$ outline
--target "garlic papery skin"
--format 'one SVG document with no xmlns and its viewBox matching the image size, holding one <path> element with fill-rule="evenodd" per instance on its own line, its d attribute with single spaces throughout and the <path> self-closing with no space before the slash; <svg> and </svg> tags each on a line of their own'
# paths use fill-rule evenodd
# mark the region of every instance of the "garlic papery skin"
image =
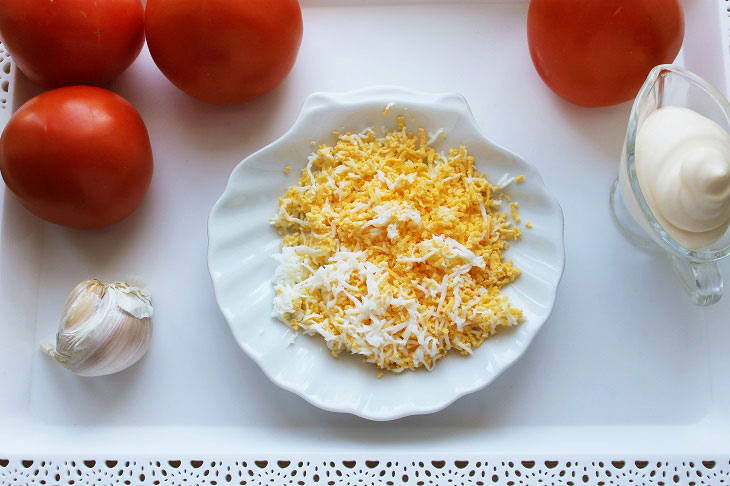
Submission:
<svg viewBox="0 0 730 486">
<path fill-rule="evenodd" d="M 97 376 L 115 373 L 127 368 L 139 360 L 149 348 L 153 328 L 151 299 L 148 291 L 123 282 L 105 284 L 98 280 L 93 279 L 80 282 L 68 297 L 56 336 L 55 348 L 46 344 L 41 344 L 42 350 L 72 372 L 81 376 Z"/>
</svg>

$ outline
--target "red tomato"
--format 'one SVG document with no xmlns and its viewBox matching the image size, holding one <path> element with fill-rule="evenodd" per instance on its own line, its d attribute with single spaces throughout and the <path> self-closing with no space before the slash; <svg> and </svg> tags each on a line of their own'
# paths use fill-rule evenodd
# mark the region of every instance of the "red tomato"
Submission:
<svg viewBox="0 0 730 486">
<path fill-rule="evenodd" d="M 148 0 L 146 6 L 145 30 L 149 49 L 156 64 L 169 80 L 187 94 L 205 102 L 220 104 L 238 103 L 254 98 L 276 87 L 287 75 L 294 65 L 302 39 L 302 15 L 297 0 Z"/>
<path fill-rule="evenodd" d="M 123 219 L 135 210 L 147 193 L 153 170 L 153 163 L 149 137 L 143 120 L 131 104 L 111 91 L 95 87 L 73 86 L 45 92 L 33 98 L 18 109 L 7 124 L 0 140 L 0 171 L 7 186 L 27 209 L 37 216 L 54 223 L 75 228 L 94 228 L 108 225 Z"/>
<path fill-rule="evenodd" d="M 0 9 L 0 35 L 6 48 L 20 69 L 28 78 L 44 87 L 49 88 L 73 84 L 88 84 L 97 85 L 106 83 L 126 69 L 138 55 L 144 43 L 144 10 L 139 0 L 3 0 Z"/>
<path fill-rule="evenodd" d="M 567 100 L 582 106 L 605 106 L 633 99 L 650 71 L 657 64 L 672 63 L 682 44 L 684 32 L 684 18 L 679 0 L 531 0 L 527 20 L 528 43 L 533 63 L 545 83 L 556 93 Z"/>
</svg>

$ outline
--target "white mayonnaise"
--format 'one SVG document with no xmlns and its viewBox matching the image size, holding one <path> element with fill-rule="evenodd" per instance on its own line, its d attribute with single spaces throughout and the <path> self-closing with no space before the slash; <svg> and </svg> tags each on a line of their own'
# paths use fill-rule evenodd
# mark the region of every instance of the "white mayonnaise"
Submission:
<svg viewBox="0 0 730 486">
<path fill-rule="evenodd" d="M 687 108 L 674 106 L 666 106 L 658 109 L 649 115 L 638 130 L 635 147 L 636 170 L 639 184 L 649 207 L 657 220 L 668 234 L 683 246 L 691 250 L 697 250 L 709 247 L 725 233 L 730 223 L 730 135 L 715 122 Z"/>
</svg>

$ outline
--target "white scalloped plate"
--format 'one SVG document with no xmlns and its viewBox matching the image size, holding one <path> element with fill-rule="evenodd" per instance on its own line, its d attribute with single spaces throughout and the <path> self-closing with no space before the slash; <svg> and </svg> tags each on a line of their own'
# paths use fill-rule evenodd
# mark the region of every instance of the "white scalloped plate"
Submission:
<svg viewBox="0 0 730 486">
<path fill-rule="evenodd" d="M 564 266 L 563 215 L 558 203 L 547 191 L 537 170 L 517 156 L 489 141 L 480 131 L 464 98 L 455 94 L 429 94 L 393 87 L 376 87 L 345 93 L 316 93 L 309 96 L 293 126 L 281 138 L 245 159 L 233 170 L 226 189 L 211 211 L 208 230 L 209 236 L 208 264 L 218 304 L 243 350 L 257 363 L 274 383 L 299 395 L 323 410 L 351 413 L 372 420 L 389 420 L 409 415 L 428 413 L 442 409 L 458 398 L 486 386 L 521 355 L 550 314 Z M 464 144 L 475 157 L 479 168 L 495 183 L 504 173 L 526 175 L 523 183 L 511 185 L 506 192 L 520 204 L 520 217 L 533 223 L 533 228 L 524 230 L 522 239 L 512 245 L 507 254 L 522 271 L 522 275 L 504 290 L 513 304 L 524 310 L 525 320 L 519 326 L 501 332 L 490 338 L 468 358 L 454 352 L 438 362 L 432 371 L 419 370 L 400 374 L 387 373 L 378 380 L 375 366 L 345 353 L 334 359 L 321 338 L 301 335 L 296 340 L 293 331 L 270 316 L 273 293 L 271 282 L 276 263 L 271 256 L 279 251 L 280 237 L 268 220 L 276 212 L 278 199 L 288 187 L 295 184 L 312 148 L 311 141 L 333 143 L 332 130 L 359 131 L 368 126 L 395 128 L 397 114 L 405 114 L 411 127 L 422 126 L 432 133 L 442 127 L 448 137 L 433 143 L 437 151 Z M 382 112 L 389 102 L 396 103 L 387 117 Z M 283 173 L 286 164 L 293 168 L 287 176 Z"/>
</svg>

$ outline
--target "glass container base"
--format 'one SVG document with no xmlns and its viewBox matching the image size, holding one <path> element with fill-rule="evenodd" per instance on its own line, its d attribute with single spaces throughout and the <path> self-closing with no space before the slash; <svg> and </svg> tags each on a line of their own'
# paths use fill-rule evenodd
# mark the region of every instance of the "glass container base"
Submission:
<svg viewBox="0 0 730 486">
<path fill-rule="evenodd" d="M 690 296 L 695 305 L 701 306 L 712 305 L 720 300 L 723 290 L 723 281 L 716 264 L 714 262 L 703 264 L 695 263 L 684 260 L 672 255 L 667 254 L 672 262 L 674 270 L 684 288 Z M 609 205 L 612 217 L 620 232 L 634 245 L 645 250 L 659 253 L 663 253 L 662 249 L 646 235 L 645 231 L 638 225 L 624 204 L 621 194 L 618 177 L 614 182 L 610 192 Z"/>
</svg>

